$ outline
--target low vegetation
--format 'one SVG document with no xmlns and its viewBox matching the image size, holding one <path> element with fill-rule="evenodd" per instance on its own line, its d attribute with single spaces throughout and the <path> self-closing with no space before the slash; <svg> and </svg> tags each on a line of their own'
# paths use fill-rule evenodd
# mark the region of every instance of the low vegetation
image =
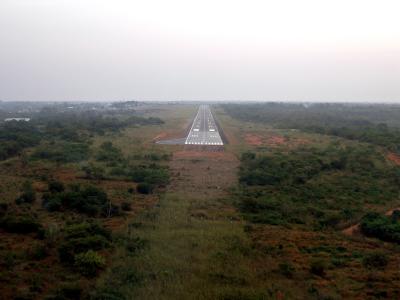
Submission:
<svg viewBox="0 0 400 300">
<path fill-rule="evenodd" d="M 362 218 L 360 225 L 361 230 L 364 234 L 368 236 L 375 237 L 384 241 L 400 244 L 400 211 L 395 211 L 391 216 L 387 216 L 377 213 L 369 213 Z"/>
<path fill-rule="evenodd" d="M 255 122 L 266 124 L 275 128 L 298 129 L 308 132 L 341 137 L 352 140 L 355 140 L 381 146 L 391 151 L 400 153 L 400 109 L 398 105 L 369 105 L 363 104 L 359 105 L 349 104 L 299 104 L 277 103 L 265 103 L 263 104 L 241 105 L 235 105 L 231 104 L 223 106 L 224 110 L 233 117 L 244 121 Z"/>
<path fill-rule="evenodd" d="M 240 146 L 232 146 L 240 155 L 239 184 L 232 192 L 234 202 L 247 222 L 244 228 L 257 251 L 256 260 L 266 278 L 265 284 L 272 282 L 278 287 L 277 298 L 286 299 L 365 299 L 398 298 L 399 283 L 394 264 L 398 264 L 399 224 L 399 212 L 391 209 L 399 207 L 400 171 L 396 157 L 399 152 L 400 130 L 400 107 L 395 105 L 305 104 L 264 103 L 240 105 L 228 104 L 222 106 L 228 117 L 228 124 L 242 129 L 235 128 L 235 134 L 244 140 Z M 257 137 L 256 141 L 246 140 L 246 136 Z"/>
<path fill-rule="evenodd" d="M 165 123 L 160 118 L 119 109 L 107 110 L 103 108 L 95 110 L 82 104 L 78 110 L 68 108 L 61 104 L 53 104 L 31 112 L 30 122 L 20 121 L 0 122 L 0 297 L 6 299 L 95 299 L 94 286 L 100 275 L 109 268 L 111 255 L 127 247 L 132 251 L 141 244 L 123 232 L 125 222 L 155 200 L 169 181 L 169 170 L 165 163 L 170 157 L 169 153 L 156 150 L 146 151 L 140 148 L 144 142 L 129 145 L 128 151 L 122 151 L 120 142 L 130 141 L 129 133 L 142 131 L 148 134 Z"/>
<path fill-rule="evenodd" d="M 386 166 L 382 154 L 372 149 L 360 147 L 337 147 L 333 145 L 323 149 L 317 148 L 303 148 L 284 154 L 279 151 L 257 155 L 253 153 L 246 153 L 242 156 L 240 174 L 241 189 L 238 196 L 240 209 L 251 221 L 276 225 L 281 224 L 302 224 L 311 225 L 315 228 L 331 228 L 358 218 L 367 212 L 365 204 L 376 205 L 383 205 L 396 199 L 400 191 L 400 173 L 398 168 Z"/>
</svg>

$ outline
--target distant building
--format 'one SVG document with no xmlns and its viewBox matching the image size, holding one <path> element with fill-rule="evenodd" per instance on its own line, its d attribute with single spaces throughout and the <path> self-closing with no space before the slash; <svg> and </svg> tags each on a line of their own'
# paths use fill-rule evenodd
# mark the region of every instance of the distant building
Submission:
<svg viewBox="0 0 400 300">
<path fill-rule="evenodd" d="M 3 120 L 6 122 L 15 121 L 19 122 L 20 121 L 29 122 L 30 120 L 30 118 L 7 118 Z"/>
</svg>

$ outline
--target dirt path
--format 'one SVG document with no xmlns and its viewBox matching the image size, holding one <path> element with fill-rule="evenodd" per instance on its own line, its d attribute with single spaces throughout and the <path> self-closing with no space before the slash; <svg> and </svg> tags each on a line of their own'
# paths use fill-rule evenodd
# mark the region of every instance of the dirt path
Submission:
<svg viewBox="0 0 400 300">
<path fill-rule="evenodd" d="M 360 230 L 360 222 L 342 230 L 342 233 L 348 236 L 358 235 L 362 234 Z M 388 210 L 385 214 L 387 216 L 391 216 L 395 210 L 400 210 L 400 207 L 396 207 L 396 208 Z"/>
</svg>

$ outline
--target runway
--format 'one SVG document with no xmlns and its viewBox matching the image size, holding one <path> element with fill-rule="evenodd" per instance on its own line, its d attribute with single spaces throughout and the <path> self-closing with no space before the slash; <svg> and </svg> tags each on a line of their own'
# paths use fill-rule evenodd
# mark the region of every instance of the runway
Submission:
<svg viewBox="0 0 400 300">
<path fill-rule="evenodd" d="M 223 145 L 223 142 L 221 138 L 213 116 L 208 105 L 201 105 L 194 120 L 188 135 L 185 141 L 186 145 Z"/>
</svg>

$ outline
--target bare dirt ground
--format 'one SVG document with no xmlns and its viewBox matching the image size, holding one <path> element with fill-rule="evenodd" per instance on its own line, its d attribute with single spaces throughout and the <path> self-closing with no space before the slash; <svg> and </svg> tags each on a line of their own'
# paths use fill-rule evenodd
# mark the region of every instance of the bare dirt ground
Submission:
<svg viewBox="0 0 400 300">
<path fill-rule="evenodd" d="M 179 151 L 174 153 L 170 166 L 173 176 L 173 184 L 170 185 L 169 192 L 180 192 L 200 194 L 212 196 L 223 196 L 225 191 L 230 187 L 236 183 L 236 170 L 239 165 L 238 159 L 231 153 L 223 151 L 213 152 L 215 151 Z"/>
<path fill-rule="evenodd" d="M 284 146 L 289 148 L 298 146 L 306 144 L 310 142 L 305 139 L 281 136 L 281 135 L 272 134 L 267 134 L 263 135 L 252 133 L 247 133 L 244 137 L 246 144 L 253 146 L 263 146 L 275 147 Z"/>
<path fill-rule="evenodd" d="M 400 167 L 400 156 L 394 153 L 389 153 L 387 156 L 388 159 L 397 165 L 399 165 Z"/>
<path fill-rule="evenodd" d="M 259 146 L 263 144 L 263 140 L 262 140 L 261 136 L 254 134 L 246 134 L 245 137 L 245 141 L 247 144 L 255 146 Z"/>
</svg>

